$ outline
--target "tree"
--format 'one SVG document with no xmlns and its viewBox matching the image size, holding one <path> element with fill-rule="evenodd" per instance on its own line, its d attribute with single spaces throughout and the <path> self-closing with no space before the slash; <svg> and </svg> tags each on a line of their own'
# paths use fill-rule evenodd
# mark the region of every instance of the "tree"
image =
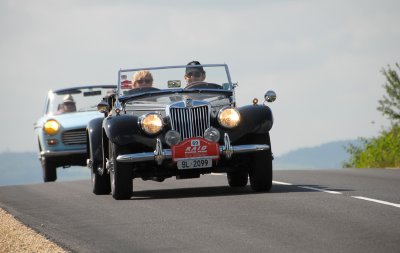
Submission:
<svg viewBox="0 0 400 253">
<path fill-rule="evenodd" d="M 386 92 L 383 99 L 379 100 L 379 106 L 377 110 L 382 112 L 383 116 L 388 117 L 391 121 L 391 127 L 387 130 L 383 130 L 378 137 L 368 139 L 366 138 L 359 138 L 361 144 L 359 145 L 350 144 L 346 149 L 350 156 L 349 160 L 343 164 L 344 167 L 365 168 L 385 168 L 389 167 L 396 168 L 400 168 L 400 82 L 398 73 L 388 65 L 388 70 L 383 69 L 382 72 L 386 78 L 387 82 L 383 86 Z M 396 67 L 400 70 L 400 65 L 396 63 Z"/>
<path fill-rule="evenodd" d="M 400 83 L 399 76 L 395 70 L 391 69 L 390 65 L 388 65 L 388 70 L 382 69 L 382 73 L 386 76 L 387 82 L 383 86 L 385 89 L 387 95 L 383 95 L 383 99 L 379 100 L 379 107 L 377 107 L 377 110 L 382 112 L 383 115 L 387 117 L 395 123 L 400 121 Z M 396 66 L 400 71 L 400 67 L 398 63 L 395 63 Z"/>
</svg>

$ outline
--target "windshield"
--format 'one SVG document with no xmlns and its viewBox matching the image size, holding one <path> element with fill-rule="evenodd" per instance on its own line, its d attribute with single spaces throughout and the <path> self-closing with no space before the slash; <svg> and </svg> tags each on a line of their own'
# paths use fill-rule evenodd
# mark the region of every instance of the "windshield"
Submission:
<svg viewBox="0 0 400 253">
<path fill-rule="evenodd" d="M 104 97 L 113 93 L 116 87 L 110 86 L 104 86 L 98 87 L 92 86 L 94 87 L 76 88 L 66 89 L 55 91 L 50 91 L 48 95 L 48 99 L 47 104 L 45 110 L 45 114 L 52 115 L 78 112 L 93 111 L 97 111 L 97 106 L 99 102 Z"/>
<path fill-rule="evenodd" d="M 201 65 L 189 65 L 145 68 L 141 69 L 130 69 L 120 70 L 118 78 L 119 87 L 118 88 L 119 96 L 129 95 L 159 90 L 186 89 L 207 89 L 232 90 L 232 84 L 227 65 L 223 64 L 205 64 Z"/>
</svg>

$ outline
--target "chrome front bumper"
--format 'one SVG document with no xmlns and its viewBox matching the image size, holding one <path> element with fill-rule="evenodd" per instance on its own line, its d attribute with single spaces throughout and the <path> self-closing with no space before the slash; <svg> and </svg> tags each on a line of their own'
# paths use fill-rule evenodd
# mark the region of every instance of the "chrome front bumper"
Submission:
<svg viewBox="0 0 400 253">
<path fill-rule="evenodd" d="M 153 152 L 147 152 L 130 154 L 118 155 L 116 159 L 118 162 L 129 163 L 141 162 L 150 161 L 156 161 L 158 165 L 161 165 L 163 161 L 168 159 L 172 159 L 172 154 L 171 149 L 162 149 L 162 144 L 160 139 L 157 139 L 156 148 Z M 232 146 L 229 137 L 227 133 L 225 133 L 224 138 L 224 145 L 220 147 L 220 154 L 224 156 L 229 160 L 233 154 L 237 154 L 253 152 L 269 150 L 271 146 L 264 144 L 256 144 L 240 145 Z"/>
<path fill-rule="evenodd" d="M 85 154 L 87 152 L 85 148 L 84 150 L 79 150 L 61 151 L 41 151 L 40 153 L 40 157 L 50 157 L 63 156 L 74 155 Z"/>
</svg>

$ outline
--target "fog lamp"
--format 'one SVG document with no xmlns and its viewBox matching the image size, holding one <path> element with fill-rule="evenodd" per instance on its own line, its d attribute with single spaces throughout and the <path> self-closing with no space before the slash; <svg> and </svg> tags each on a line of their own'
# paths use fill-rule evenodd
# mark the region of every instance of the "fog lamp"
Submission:
<svg viewBox="0 0 400 253">
<path fill-rule="evenodd" d="M 174 130 L 171 130 L 167 132 L 165 136 L 165 140 L 166 142 L 169 146 L 176 145 L 179 143 L 180 143 L 181 139 L 180 133 Z"/>
<path fill-rule="evenodd" d="M 213 127 L 211 127 L 207 129 L 206 130 L 204 133 L 204 138 L 212 142 L 218 142 L 220 138 L 220 132 L 218 131 L 219 130 Z"/>
</svg>

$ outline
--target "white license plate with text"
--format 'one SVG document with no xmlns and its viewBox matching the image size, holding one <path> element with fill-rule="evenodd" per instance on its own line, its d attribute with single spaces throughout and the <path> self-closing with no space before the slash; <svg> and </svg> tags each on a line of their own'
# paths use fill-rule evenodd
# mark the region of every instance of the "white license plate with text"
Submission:
<svg viewBox="0 0 400 253">
<path fill-rule="evenodd" d="M 178 169 L 182 170 L 183 169 L 188 169 L 205 168 L 212 167 L 212 159 L 210 158 L 202 158 L 198 159 L 186 159 L 177 161 L 177 165 Z"/>
</svg>

